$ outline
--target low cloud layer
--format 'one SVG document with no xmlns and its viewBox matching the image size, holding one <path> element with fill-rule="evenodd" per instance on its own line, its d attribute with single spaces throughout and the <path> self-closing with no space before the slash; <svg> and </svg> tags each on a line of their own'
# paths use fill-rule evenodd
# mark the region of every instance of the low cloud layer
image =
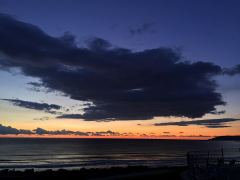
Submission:
<svg viewBox="0 0 240 180">
<path fill-rule="evenodd" d="M 37 110 L 43 111 L 48 113 L 55 114 L 57 113 L 56 110 L 60 110 L 62 107 L 58 105 L 54 104 L 40 103 L 35 102 L 27 101 L 16 99 L 0 99 L 6 101 L 7 101 L 13 104 L 13 105 L 25 108 Z"/>
<path fill-rule="evenodd" d="M 68 33 L 60 37 L 53 37 L 47 34 L 37 26 L 17 20 L 7 15 L 0 14 L 0 68 L 6 70 L 10 70 L 13 68 L 19 68 L 24 75 L 38 78 L 41 84 L 35 84 L 39 89 L 39 85 L 51 90 L 60 92 L 68 96 L 73 99 L 90 102 L 93 104 L 83 109 L 84 114 L 74 115 L 76 119 L 79 118 L 90 121 L 103 120 L 146 120 L 151 119 L 157 116 L 170 116 L 195 118 L 200 117 L 208 113 L 216 113 L 216 106 L 225 104 L 220 93 L 216 92 L 217 83 L 212 79 L 215 75 L 223 74 L 223 69 L 219 66 L 209 62 L 186 62 L 177 50 L 169 48 L 160 48 L 152 49 L 136 52 L 126 49 L 113 46 L 110 42 L 99 38 L 94 38 L 87 43 L 86 47 L 78 47 L 75 41 L 75 37 Z M 12 102 L 26 107 L 29 105 L 22 105 L 22 102 Z M 73 115 L 64 115 L 62 118 L 69 116 Z"/>
<path fill-rule="evenodd" d="M 228 123 L 238 121 L 240 121 L 240 119 L 230 118 L 223 118 L 221 119 L 206 119 L 200 120 L 184 121 L 172 122 L 160 123 L 156 123 L 153 125 L 158 126 L 182 126 L 197 125 L 204 126 L 208 128 L 221 128 L 232 127 L 228 125 L 225 124 Z"/>
<path fill-rule="evenodd" d="M 40 128 L 38 128 L 33 130 L 33 133 L 37 135 L 67 135 L 84 136 L 120 136 L 121 134 L 117 132 L 109 131 L 111 130 L 106 131 L 94 132 L 84 132 L 78 131 L 64 130 L 50 131 Z"/>
<path fill-rule="evenodd" d="M 4 126 L 0 124 L 0 135 L 20 135 L 18 134 L 25 135 L 67 135 L 84 136 L 119 136 L 124 134 L 122 134 L 117 132 L 109 131 L 111 130 L 106 131 L 92 132 L 85 132 L 77 131 L 63 130 L 49 131 L 42 128 L 37 128 L 33 130 L 31 130 L 17 129 L 10 126 Z"/>
<path fill-rule="evenodd" d="M 4 126 L 0 124 L 0 134 L 2 135 L 13 134 L 15 135 L 20 134 L 24 134 L 29 135 L 33 134 L 33 132 L 29 130 L 17 129 L 10 126 Z"/>
<path fill-rule="evenodd" d="M 146 134 L 138 133 L 135 134 L 130 132 L 121 132 L 123 133 L 115 132 L 110 130 L 106 131 L 88 132 L 75 131 L 67 130 L 59 130 L 51 131 L 41 128 L 37 128 L 33 130 L 31 130 L 17 129 L 10 126 L 5 126 L 0 124 L 0 135 L 4 135 L 2 136 L 9 135 L 20 135 L 31 136 L 35 135 L 40 136 L 59 136 L 57 135 L 63 136 L 61 135 L 69 136 L 73 136 L 78 137 L 76 136 L 89 137 L 130 137 L 149 138 L 163 138 L 182 137 L 187 137 L 192 138 L 192 137 L 196 138 L 203 137 L 209 137 L 207 136 L 199 135 L 195 136 L 191 135 L 179 136 L 168 134 L 171 132 L 162 132 L 165 134 L 160 134 L 158 135 L 154 133 L 149 134 L 151 135 Z"/>
</svg>

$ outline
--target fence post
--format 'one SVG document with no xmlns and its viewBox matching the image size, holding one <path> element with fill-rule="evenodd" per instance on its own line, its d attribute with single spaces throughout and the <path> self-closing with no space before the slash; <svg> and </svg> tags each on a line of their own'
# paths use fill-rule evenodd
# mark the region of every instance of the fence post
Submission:
<svg viewBox="0 0 240 180">
<path fill-rule="evenodd" d="M 221 148 L 222 159 L 223 165 L 224 163 L 224 155 L 223 148 Z"/>
</svg>

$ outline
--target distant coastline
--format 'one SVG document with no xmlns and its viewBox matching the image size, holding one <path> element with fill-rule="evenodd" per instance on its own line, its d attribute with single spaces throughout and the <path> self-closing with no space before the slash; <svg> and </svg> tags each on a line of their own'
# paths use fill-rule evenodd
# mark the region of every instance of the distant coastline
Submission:
<svg viewBox="0 0 240 180">
<path fill-rule="evenodd" d="M 209 140 L 216 141 L 240 141 L 240 136 L 220 136 L 216 137 Z"/>
</svg>

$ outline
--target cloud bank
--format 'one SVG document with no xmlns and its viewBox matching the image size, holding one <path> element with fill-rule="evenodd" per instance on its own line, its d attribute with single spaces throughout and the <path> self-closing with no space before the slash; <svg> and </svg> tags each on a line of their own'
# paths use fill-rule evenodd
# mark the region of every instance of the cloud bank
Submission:
<svg viewBox="0 0 240 180">
<path fill-rule="evenodd" d="M 240 121 L 240 119 L 230 118 L 224 118 L 220 119 L 206 119 L 200 120 L 184 121 L 172 122 L 160 123 L 156 123 L 153 125 L 158 126 L 182 126 L 197 125 L 204 126 L 208 128 L 219 128 L 232 127 L 227 125 L 226 124 L 226 123 L 238 121 Z"/>
<path fill-rule="evenodd" d="M 24 75 L 38 78 L 41 82 L 41 86 L 51 90 L 61 92 L 73 99 L 90 102 L 93 104 L 83 109 L 85 113 L 76 115 L 73 117 L 89 121 L 104 120 L 147 120 L 157 116 L 171 116 L 195 118 L 201 117 L 207 113 L 216 113 L 216 106 L 225 104 L 220 93 L 216 92 L 217 85 L 212 76 L 218 75 L 223 73 L 223 69 L 219 66 L 209 62 L 186 62 L 177 50 L 169 48 L 160 48 L 152 49 L 136 52 L 126 49 L 113 46 L 110 42 L 99 38 L 94 38 L 87 43 L 86 47 L 78 47 L 75 41 L 75 37 L 68 33 L 60 37 L 52 37 L 36 26 L 31 24 L 20 21 L 9 16 L 0 14 L 0 65 L 1 69 L 5 69 L 19 68 Z M 74 115 L 64 115 L 61 118 L 69 117 Z M 21 101 L 16 103 L 22 105 Z"/>
<path fill-rule="evenodd" d="M 17 129 L 10 126 L 5 126 L 0 124 L 0 135 L 20 135 L 18 134 L 25 135 L 67 135 L 84 136 L 119 136 L 124 134 L 122 134 L 117 132 L 109 131 L 111 130 L 106 131 L 92 132 L 85 132 L 77 131 L 63 130 L 49 131 L 42 128 L 37 128 L 33 130 L 31 130 Z"/>
<path fill-rule="evenodd" d="M 75 131 L 67 130 L 59 130 L 51 131 L 41 128 L 37 128 L 33 130 L 31 130 L 17 129 L 10 126 L 5 126 L 0 124 L 0 135 L 4 135 L 2 136 L 9 135 L 25 135 L 30 137 L 34 135 L 40 136 L 56 136 L 60 135 L 60 136 L 64 135 L 74 137 L 72 136 L 78 137 L 76 136 L 89 137 L 97 137 L 95 136 L 102 137 L 136 137 L 143 138 L 141 137 L 150 138 L 163 138 L 182 137 L 190 137 L 188 138 L 197 137 L 195 138 L 202 137 L 210 137 L 208 136 L 199 135 L 195 136 L 191 135 L 187 136 L 188 135 L 183 136 L 179 136 L 168 134 L 171 132 L 162 132 L 166 134 L 161 134 L 157 135 L 154 133 L 150 134 L 150 135 L 139 133 L 134 134 L 134 133 L 129 132 L 125 132 L 119 133 L 121 132 L 115 132 L 110 130 L 106 131 L 88 132 Z"/>
<path fill-rule="evenodd" d="M 29 135 L 33 134 L 33 132 L 29 130 L 17 129 L 10 126 L 4 126 L 0 124 L 0 134 L 2 135 L 13 134 L 15 135 L 20 134 L 24 134 Z"/>
</svg>

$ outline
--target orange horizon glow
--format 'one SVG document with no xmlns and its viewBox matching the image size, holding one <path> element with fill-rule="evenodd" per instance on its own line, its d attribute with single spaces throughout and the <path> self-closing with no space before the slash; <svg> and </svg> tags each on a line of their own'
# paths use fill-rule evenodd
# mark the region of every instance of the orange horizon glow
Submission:
<svg viewBox="0 0 240 180">
<path fill-rule="evenodd" d="M 55 138 L 69 139 L 147 139 L 171 140 L 208 140 L 213 138 L 213 136 L 135 136 L 137 135 L 129 136 L 87 136 L 69 135 L 21 135 L 23 134 L 16 135 L 12 135 L 8 134 L 10 135 L 0 135 L 0 138 L 40 138 L 50 138 L 57 139 Z"/>
</svg>

